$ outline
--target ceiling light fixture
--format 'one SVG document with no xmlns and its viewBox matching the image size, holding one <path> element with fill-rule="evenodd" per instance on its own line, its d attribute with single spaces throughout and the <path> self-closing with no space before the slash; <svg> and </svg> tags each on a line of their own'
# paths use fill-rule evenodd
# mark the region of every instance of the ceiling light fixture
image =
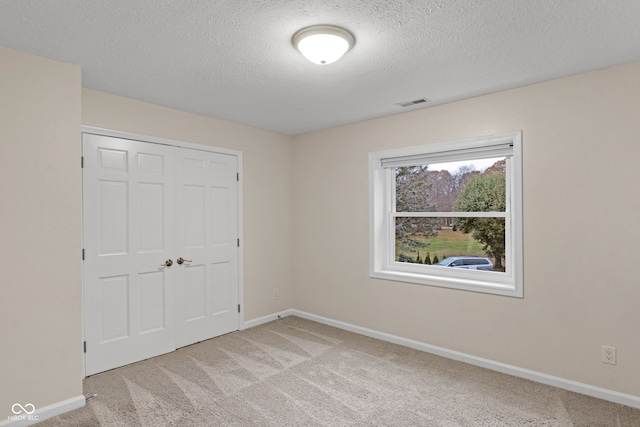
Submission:
<svg viewBox="0 0 640 427">
<path fill-rule="evenodd" d="M 320 65 L 324 65 L 332 63 L 338 60 L 348 51 L 352 48 L 355 43 L 355 37 L 349 32 L 339 27 L 322 25 L 304 28 L 297 32 L 293 37 L 292 42 L 295 48 L 300 51 L 305 58 L 312 62 Z"/>
</svg>

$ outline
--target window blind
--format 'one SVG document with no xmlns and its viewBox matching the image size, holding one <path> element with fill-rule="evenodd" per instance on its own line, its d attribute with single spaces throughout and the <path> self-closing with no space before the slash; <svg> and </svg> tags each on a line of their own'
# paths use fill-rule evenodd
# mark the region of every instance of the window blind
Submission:
<svg viewBox="0 0 640 427">
<path fill-rule="evenodd" d="M 444 151 L 439 151 L 432 153 L 422 153 L 415 155 L 401 156 L 381 159 L 381 164 L 383 168 L 393 168 L 407 166 L 413 166 L 427 164 L 433 164 L 464 160 L 480 159 L 498 157 L 509 157 L 513 155 L 513 144 L 509 142 L 505 143 L 495 144 L 491 145 Z"/>
</svg>

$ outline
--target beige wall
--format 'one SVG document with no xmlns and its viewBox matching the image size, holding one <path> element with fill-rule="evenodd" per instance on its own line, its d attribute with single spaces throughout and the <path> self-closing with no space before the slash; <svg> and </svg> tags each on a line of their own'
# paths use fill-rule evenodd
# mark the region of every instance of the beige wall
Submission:
<svg viewBox="0 0 640 427">
<path fill-rule="evenodd" d="M 80 67 L 53 61 L 0 47 L 0 142 L 2 149 L 0 156 L 0 330 L 0 423 L 12 414 L 11 405 L 32 403 L 37 409 L 82 395 L 81 317 L 81 182 L 79 129 L 81 120 Z"/>
<path fill-rule="evenodd" d="M 296 309 L 512 365 L 640 397 L 640 281 L 637 276 L 640 198 L 637 187 L 640 183 L 640 63 L 635 63 L 459 102 L 295 137 L 294 153 L 294 305 Z M 519 299 L 373 279 L 368 278 L 368 182 L 367 155 L 370 151 L 466 138 L 516 130 L 523 130 L 524 158 L 524 210 L 525 298 Z M 616 367 L 600 363 L 600 351 L 602 344 L 618 347 L 618 363 Z"/>
<path fill-rule="evenodd" d="M 635 220 L 640 204 L 635 188 L 640 180 L 637 164 L 640 153 L 640 81 L 640 62 L 478 98 L 300 136 L 291 137 L 80 88 L 80 68 L 0 47 L 0 141 L 4 149 L 1 158 L 0 260 L 0 419 L 9 414 L 12 403 L 33 403 L 38 409 L 82 394 L 81 321 L 81 184 L 79 128 L 81 124 L 239 150 L 244 156 L 244 301 L 245 321 L 293 308 L 513 365 L 633 395 L 640 396 L 640 342 L 638 338 L 640 289 L 636 275 L 636 242 L 640 241 L 640 227 Z M 519 299 L 368 279 L 368 192 L 367 155 L 370 151 L 491 134 L 523 129 L 524 149 L 525 257 L 525 299 Z M 618 366 L 600 363 L 601 344 L 618 347 Z M 281 298 L 272 299 L 276 287 Z"/>
<path fill-rule="evenodd" d="M 231 149 L 242 151 L 244 175 L 241 180 L 244 196 L 244 316 L 246 321 L 292 308 L 292 219 L 292 158 L 293 152 L 292 137 L 228 122 L 170 109 L 90 90 L 82 89 L 82 124 L 86 125 Z M 275 301 L 273 289 L 278 289 L 279 298 Z"/>
</svg>

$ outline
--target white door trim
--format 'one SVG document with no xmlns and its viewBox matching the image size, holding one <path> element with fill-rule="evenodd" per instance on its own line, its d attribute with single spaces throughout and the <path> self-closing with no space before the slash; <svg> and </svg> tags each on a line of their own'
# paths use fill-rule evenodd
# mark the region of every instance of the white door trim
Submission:
<svg viewBox="0 0 640 427">
<path fill-rule="evenodd" d="M 125 139 L 129 139 L 142 142 L 146 142 L 173 146 L 185 148 L 239 156 L 239 160 L 242 159 L 242 151 L 235 150 L 188 142 L 134 133 L 109 129 L 83 125 L 81 128 L 81 133 L 86 133 Z"/>
<path fill-rule="evenodd" d="M 83 125 L 81 128 L 81 135 L 85 133 L 151 143 L 216 153 L 234 155 L 238 158 L 237 170 L 240 181 L 237 188 L 238 202 L 238 207 L 237 211 L 238 219 L 238 236 L 240 244 L 238 255 L 238 297 L 240 306 L 239 319 L 239 327 L 243 330 L 244 320 L 244 265 L 243 204 L 243 187 L 242 183 L 243 171 L 243 162 L 242 151 L 193 143 L 170 139 L 103 128 Z M 84 319 L 85 314 L 84 309 L 85 304 L 84 299 L 84 278 L 83 276 L 82 289 L 83 294 L 82 311 L 82 339 L 85 340 Z M 82 341 L 79 346 L 81 350 L 83 363 L 82 370 L 83 377 L 86 377 L 86 372 L 84 352 L 84 346 Z M 82 145 L 82 136 L 79 141 Z M 84 272 L 84 266 L 81 266 Z"/>
</svg>

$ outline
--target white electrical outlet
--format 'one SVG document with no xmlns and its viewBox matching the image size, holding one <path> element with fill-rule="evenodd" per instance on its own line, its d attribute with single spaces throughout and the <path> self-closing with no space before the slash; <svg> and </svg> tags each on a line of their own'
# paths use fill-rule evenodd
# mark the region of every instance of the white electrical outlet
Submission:
<svg viewBox="0 0 640 427">
<path fill-rule="evenodd" d="M 274 288 L 273 294 L 273 298 L 274 300 L 278 300 L 278 291 L 280 291 L 276 288 L 275 290 Z"/>
<path fill-rule="evenodd" d="M 617 357 L 616 352 L 616 348 L 614 347 L 606 346 L 602 345 L 602 351 L 601 355 L 602 363 L 614 365 L 616 365 L 616 359 Z"/>
</svg>

